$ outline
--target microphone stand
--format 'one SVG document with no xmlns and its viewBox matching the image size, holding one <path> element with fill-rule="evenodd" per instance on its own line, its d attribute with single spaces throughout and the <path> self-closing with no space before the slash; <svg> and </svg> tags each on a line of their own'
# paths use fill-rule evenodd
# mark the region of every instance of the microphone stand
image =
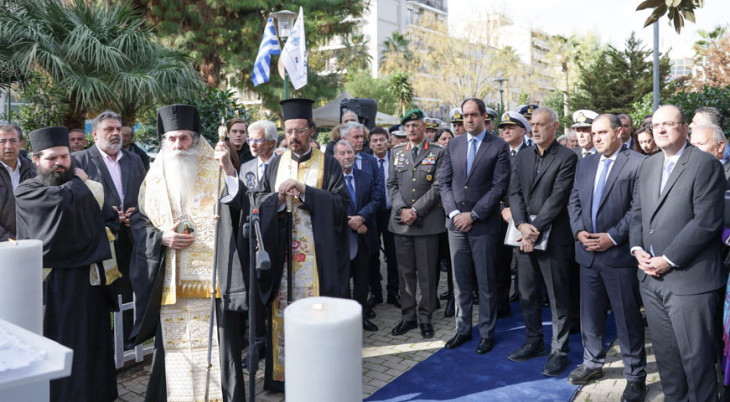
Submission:
<svg viewBox="0 0 730 402">
<path fill-rule="evenodd" d="M 258 294 L 258 281 L 260 278 L 260 271 L 270 269 L 271 264 L 269 255 L 264 248 L 262 233 L 260 225 L 260 218 L 258 209 L 254 205 L 255 173 L 249 172 L 245 176 L 250 207 L 249 211 L 248 222 L 244 226 L 244 231 L 249 243 L 249 268 L 248 312 L 249 330 L 248 339 L 249 343 L 247 357 L 247 366 L 249 370 L 249 402 L 255 402 L 255 379 L 259 364 L 258 348 L 256 344 L 256 327 L 257 319 L 255 305 Z"/>
</svg>

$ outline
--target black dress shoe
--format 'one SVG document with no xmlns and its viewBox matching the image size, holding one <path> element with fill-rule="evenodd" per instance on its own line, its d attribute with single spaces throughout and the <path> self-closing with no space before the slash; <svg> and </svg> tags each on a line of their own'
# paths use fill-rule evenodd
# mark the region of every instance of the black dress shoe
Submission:
<svg viewBox="0 0 730 402">
<path fill-rule="evenodd" d="M 471 332 L 467 335 L 456 334 L 453 338 L 446 342 L 445 347 L 447 349 L 453 349 L 471 340 L 472 338 Z"/>
<path fill-rule="evenodd" d="M 482 338 L 479 343 L 476 349 L 476 353 L 482 355 L 480 354 L 485 354 L 491 351 L 494 347 L 494 341 L 495 340 L 491 339 Z"/>
<path fill-rule="evenodd" d="M 369 307 L 373 307 L 383 302 L 382 294 L 381 296 L 376 296 L 372 295 L 368 298 L 367 302 L 367 306 Z"/>
<path fill-rule="evenodd" d="M 376 317 L 376 314 L 372 308 L 368 307 L 364 309 L 364 317 L 368 319 L 372 319 Z"/>
<path fill-rule="evenodd" d="M 514 362 L 520 362 L 525 361 L 530 359 L 547 355 L 544 345 L 542 341 L 532 344 L 526 343 L 516 350 L 508 355 L 508 359 Z"/>
<path fill-rule="evenodd" d="M 445 292 L 444 292 L 439 295 L 439 299 L 442 300 L 446 300 L 449 298 L 454 296 L 448 291 L 447 291 Z"/>
<path fill-rule="evenodd" d="M 391 332 L 392 335 L 397 336 L 402 335 L 409 331 L 418 327 L 418 324 L 414 321 L 401 321 Z"/>
<path fill-rule="evenodd" d="M 363 321 L 363 330 L 373 332 L 378 331 L 378 327 L 367 318 L 364 318 Z"/>
<path fill-rule="evenodd" d="M 602 368 L 591 369 L 586 366 L 581 364 L 576 369 L 572 370 L 567 379 L 568 382 L 575 385 L 584 385 L 595 379 L 603 378 L 603 373 Z"/>
<path fill-rule="evenodd" d="M 398 308 L 401 308 L 400 296 L 398 295 L 389 295 L 387 298 L 387 303 L 393 305 Z"/>
<path fill-rule="evenodd" d="M 543 376 L 554 377 L 560 376 L 563 371 L 567 368 L 568 364 L 568 359 L 566 355 L 562 355 L 557 352 L 552 352 L 543 368 L 542 372 Z"/>
<path fill-rule="evenodd" d="M 434 335 L 434 330 L 431 324 L 420 324 L 420 328 L 421 332 L 423 338 L 428 339 L 433 337 Z"/>
<path fill-rule="evenodd" d="M 449 299 L 448 298 L 444 312 L 444 317 L 448 318 L 456 316 L 455 315 L 455 301 L 453 298 Z"/>
<path fill-rule="evenodd" d="M 621 398 L 621 402 L 636 402 L 643 401 L 645 397 L 646 393 L 646 388 L 645 381 L 627 381 L 627 384 Z"/>
<path fill-rule="evenodd" d="M 472 294 L 472 304 L 477 305 L 479 304 L 479 296 L 478 291 L 473 291 Z"/>
</svg>

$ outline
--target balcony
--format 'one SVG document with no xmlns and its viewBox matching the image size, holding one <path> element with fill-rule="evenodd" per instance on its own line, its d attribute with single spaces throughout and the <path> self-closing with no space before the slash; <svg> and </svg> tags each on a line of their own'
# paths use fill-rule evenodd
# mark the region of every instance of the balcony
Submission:
<svg viewBox="0 0 730 402">
<path fill-rule="evenodd" d="M 447 0 L 408 0 L 408 3 L 412 3 L 412 4 L 424 7 L 429 8 L 442 13 L 447 14 L 448 12 Z"/>
</svg>

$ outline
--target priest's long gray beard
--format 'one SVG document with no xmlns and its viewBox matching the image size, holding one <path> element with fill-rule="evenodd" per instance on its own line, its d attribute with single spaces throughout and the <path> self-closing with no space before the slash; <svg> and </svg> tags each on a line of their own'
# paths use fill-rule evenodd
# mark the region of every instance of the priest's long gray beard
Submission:
<svg viewBox="0 0 730 402">
<path fill-rule="evenodd" d="M 187 150 L 173 150 L 166 141 L 163 145 L 161 154 L 167 187 L 171 200 L 177 208 L 179 212 L 184 213 L 184 208 L 194 196 L 197 179 L 199 152 L 196 145 Z"/>
</svg>

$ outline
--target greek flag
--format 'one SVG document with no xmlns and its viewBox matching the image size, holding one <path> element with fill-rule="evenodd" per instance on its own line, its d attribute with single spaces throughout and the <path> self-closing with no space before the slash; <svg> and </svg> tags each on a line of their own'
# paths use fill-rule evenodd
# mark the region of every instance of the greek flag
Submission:
<svg viewBox="0 0 730 402">
<path fill-rule="evenodd" d="M 269 81 L 270 75 L 271 55 L 277 55 L 281 53 L 280 45 L 278 39 L 274 26 L 272 17 L 269 17 L 267 21 L 259 49 L 254 65 L 252 76 L 252 81 L 255 86 Z"/>
</svg>

